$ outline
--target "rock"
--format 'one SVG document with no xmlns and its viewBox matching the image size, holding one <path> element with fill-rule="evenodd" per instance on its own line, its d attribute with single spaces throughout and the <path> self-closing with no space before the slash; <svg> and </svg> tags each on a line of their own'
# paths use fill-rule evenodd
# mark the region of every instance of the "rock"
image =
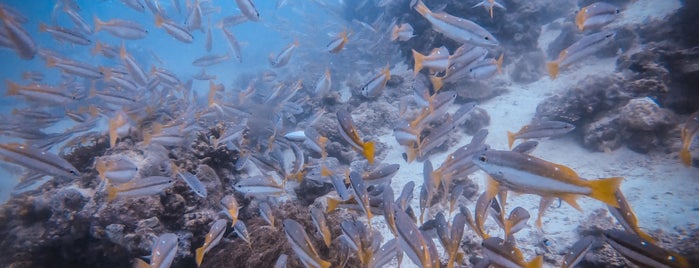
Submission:
<svg viewBox="0 0 699 268">
<path fill-rule="evenodd" d="M 467 134 L 473 135 L 479 130 L 486 127 L 490 124 L 490 119 L 489 115 L 485 109 L 479 107 L 475 107 L 468 115 L 468 119 L 465 122 L 463 126 Z"/>
<path fill-rule="evenodd" d="M 623 143 L 623 127 L 619 122 L 619 116 L 611 113 L 599 119 L 584 126 L 583 131 L 583 143 L 588 149 L 606 152 L 619 148 Z"/>
<path fill-rule="evenodd" d="M 627 104 L 620 109 L 619 122 L 623 125 L 631 130 L 652 131 L 659 131 L 677 123 L 671 111 L 661 108 L 651 99 L 647 97 L 630 100 Z"/>
<path fill-rule="evenodd" d="M 532 52 L 529 52 L 517 57 L 514 61 L 513 68 L 509 75 L 512 81 L 519 83 L 530 83 L 538 80 L 544 73 L 542 66 L 545 66 L 545 59 L 543 53 L 540 51 L 536 51 Z"/>
</svg>

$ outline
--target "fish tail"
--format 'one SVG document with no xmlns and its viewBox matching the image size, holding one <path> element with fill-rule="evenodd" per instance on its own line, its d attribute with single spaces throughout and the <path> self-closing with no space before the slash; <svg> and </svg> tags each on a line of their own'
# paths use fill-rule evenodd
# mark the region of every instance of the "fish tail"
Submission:
<svg viewBox="0 0 699 268">
<path fill-rule="evenodd" d="M 115 146 L 117 138 L 117 130 L 118 126 L 117 119 L 110 119 L 108 123 L 109 127 L 109 132 L 110 148 L 112 148 Z"/>
<path fill-rule="evenodd" d="M 557 76 L 559 72 L 559 65 L 557 61 L 552 61 L 554 62 L 548 62 L 546 66 L 547 68 L 547 70 L 551 78 L 551 79 L 555 79 Z"/>
<path fill-rule="evenodd" d="M 55 67 L 58 63 L 58 62 L 54 57 L 50 56 L 46 58 L 46 67 L 51 68 L 51 67 Z"/>
<path fill-rule="evenodd" d="M 516 133 L 513 133 L 509 131 L 507 131 L 508 143 L 509 148 L 511 149 L 516 137 L 515 138 Z"/>
<path fill-rule="evenodd" d="M 688 148 L 682 148 L 679 155 L 682 162 L 686 167 L 690 167 L 691 165 L 692 159 L 691 154 Z M 9 93 L 8 94 L 9 96 Z"/>
<path fill-rule="evenodd" d="M 394 27 L 392 31 L 391 41 L 394 41 L 398 39 L 399 35 L 399 30 L 400 30 L 398 25 L 394 25 Z"/>
<path fill-rule="evenodd" d="M 592 189 L 592 193 L 589 195 L 590 197 L 601 201 L 607 204 L 618 208 L 619 206 L 615 193 L 618 189 L 624 177 L 613 177 L 611 178 L 604 178 L 592 181 L 588 181 L 588 186 Z"/>
<path fill-rule="evenodd" d="M 96 16 L 93 17 L 93 18 L 95 26 L 93 27 L 95 28 L 94 30 L 95 32 L 99 32 L 101 29 L 103 25 L 103 22 Z"/>
<path fill-rule="evenodd" d="M 96 166 L 95 168 L 98 172 L 99 176 L 101 180 L 105 180 L 106 176 L 106 165 L 104 161 L 105 160 L 98 159 L 95 164 Z"/>
<path fill-rule="evenodd" d="M 7 91 L 6 95 L 10 96 L 13 95 L 18 95 L 21 88 L 18 84 L 8 80 L 6 82 Z"/>
<path fill-rule="evenodd" d="M 575 19 L 575 23 L 580 31 L 583 31 L 584 29 L 585 15 L 587 11 L 587 8 L 582 8 L 577 14 Z"/>
<path fill-rule="evenodd" d="M 425 57 L 425 56 L 413 49 L 412 51 L 414 59 L 414 75 L 418 75 L 417 74 L 423 67 L 423 61 Z"/>
<path fill-rule="evenodd" d="M 91 54 L 94 55 L 98 54 L 99 52 L 103 50 L 103 46 L 101 42 L 97 41 L 94 47 L 91 51 Z"/>
<path fill-rule="evenodd" d="M 155 23 L 156 27 L 161 27 L 164 21 L 163 17 L 159 14 L 156 14 Z"/>
<path fill-rule="evenodd" d="M 318 264 L 319 264 L 321 268 L 329 268 L 331 267 L 331 263 L 327 261 L 320 259 L 322 260 L 319 260 Z"/>
<path fill-rule="evenodd" d="M 530 262 L 526 263 L 524 267 L 527 268 L 538 268 L 542 267 L 543 263 L 543 256 L 541 255 L 539 255 L 532 260 Z"/>
<path fill-rule="evenodd" d="M 497 66 L 497 71 L 500 75 L 502 72 L 502 65 L 504 57 L 504 53 L 502 53 L 496 62 Z"/>
<path fill-rule="evenodd" d="M 425 16 L 431 13 L 431 12 L 422 1 L 423 0 L 418 0 L 417 4 L 415 5 L 414 9 L 423 16 Z"/>
<path fill-rule="evenodd" d="M 110 184 L 108 184 L 107 187 L 107 201 L 109 202 L 115 199 L 117 195 L 118 192 L 117 189 Z"/>
<path fill-rule="evenodd" d="M 42 21 L 39 25 L 39 31 L 42 32 L 46 32 L 47 30 L 47 25 L 44 23 Z"/>
<path fill-rule="evenodd" d="M 203 260 L 203 257 L 205 253 L 205 247 L 203 246 L 198 248 L 197 248 L 195 252 L 195 260 L 198 268 L 200 266 Z"/>
<path fill-rule="evenodd" d="M 150 266 L 149 263 L 148 263 L 143 260 L 139 258 L 135 258 L 133 262 L 133 264 L 132 268 L 148 268 Z"/>
<path fill-rule="evenodd" d="M 407 146 L 406 149 L 406 159 L 408 163 L 410 163 L 416 159 L 419 151 L 418 148 L 415 148 L 411 146 Z"/>
<path fill-rule="evenodd" d="M 439 91 L 443 86 L 443 78 L 435 76 L 430 76 L 430 80 L 435 91 Z"/>
<path fill-rule="evenodd" d="M 333 198 L 327 198 L 327 202 L 326 213 L 329 213 L 333 211 L 337 208 L 341 201 Z"/>
<path fill-rule="evenodd" d="M 374 163 L 375 153 L 375 143 L 370 141 L 371 142 L 366 142 L 362 145 L 363 147 L 363 154 L 368 161 L 370 165 Z"/>
</svg>

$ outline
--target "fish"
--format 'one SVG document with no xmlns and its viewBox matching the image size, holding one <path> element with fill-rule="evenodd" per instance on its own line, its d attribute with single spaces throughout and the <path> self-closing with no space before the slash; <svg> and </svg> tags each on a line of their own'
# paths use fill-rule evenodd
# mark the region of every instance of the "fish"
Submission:
<svg viewBox="0 0 699 268">
<path fill-rule="evenodd" d="M 260 15 L 255 6 L 252 0 L 235 0 L 236 4 L 241 12 L 248 20 L 253 21 L 257 21 L 260 19 Z"/>
<path fill-rule="evenodd" d="M 178 248 L 178 236 L 173 233 L 166 233 L 160 235 L 156 240 L 153 245 L 151 250 L 150 263 L 147 263 L 138 258 L 137 259 L 137 264 L 133 266 L 140 268 L 153 267 L 169 267 L 176 256 Z"/>
<path fill-rule="evenodd" d="M 281 254 L 278 258 L 276 262 L 275 263 L 274 268 L 286 268 L 287 266 L 288 255 L 284 254 Z"/>
<path fill-rule="evenodd" d="M 171 36 L 180 41 L 184 43 L 192 43 L 194 40 L 194 38 L 188 29 L 177 24 L 173 20 L 164 19 L 160 14 L 156 14 L 155 23 L 156 27 L 162 28 Z"/>
<path fill-rule="evenodd" d="M 413 33 L 414 30 L 412 26 L 408 23 L 403 23 L 399 25 L 394 25 L 394 26 L 391 33 L 391 41 L 399 40 L 400 41 L 407 41 L 411 39 L 411 38 L 415 36 Z"/>
<path fill-rule="evenodd" d="M 567 48 L 560 52 L 558 57 L 556 60 L 546 63 L 547 70 L 551 79 L 555 79 L 560 71 L 560 69 L 571 65 L 593 54 L 613 41 L 616 35 L 616 32 L 606 31 L 590 34 L 585 36 Z"/>
<path fill-rule="evenodd" d="M 493 18 L 493 13 L 494 7 L 497 7 L 506 10 L 505 6 L 495 0 L 480 0 L 482 1 L 478 3 L 471 8 L 482 6 L 488 11 L 491 19 Z"/>
<path fill-rule="evenodd" d="M 70 19 L 77 28 L 80 31 L 84 34 L 90 34 L 94 33 L 92 28 L 83 17 L 78 14 L 76 10 L 72 8 L 68 5 L 64 5 L 63 10 L 65 14 L 67 14 Z"/>
<path fill-rule="evenodd" d="M 195 250 L 195 261 L 198 267 L 200 266 L 203 260 L 204 255 L 214 247 L 218 245 L 226 230 L 227 221 L 223 219 L 217 219 L 212 225 L 209 231 L 205 237 L 204 244 L 200 247 Z"/>
<path fill-rule="evenodd" d="M 205 67 L 214 65 L 219 64 L 225 62 L 229 60 L 231 56 L 229 52 L 225 54 L 213 54 L 205 55 L 196 59 L 192 62 L 192 65 L 199 67 Z"/>
<path fill-rule="evenodd" d="M 535 194 L 542 197 L 542 204 L 557 197 L 569 204 L 581 212 L 582 208 L 577 204 L 576 200 L 579 195 L 584 195 L 603 202 L 614 207 L 620 207 L 614 195 L 624 178 L 620 177 L 603 178 L 596 180 L 586 180 L 579 177 L 577 173 L 567 166 L 557 164 L 525 154 L 509 151 L 488 150 L 474 155 L 473 162 L 490 176 L 487 192 L 489 196 L 493 196 L 499 191 L 504 191 L 508 190 L 519 193 Z M 547 206 L 540 206 L 537 226 L 541 229 L 541 217 Z"/>
<path fill-rule="evenodd" d="M 319 255 L 317 251 L 313 246 L 313 244 L 301 224 L 292 219 L 285 219 L 283 222 L 283 226 L 286 237 L 294 252 L 305 266 L 307 267 L 330 268 L 331 263 L 322 259 Z"/>
<path fill-rule="evenodd" d="M 119 56 L 119 48 L 110 45 L 105 43 L 101 42 L 99 40 L 95 42 L 95 46 L 94 47 L 91 51 L 92 55 L 95 55 L 100 54 L 108 58 L 114 58 Z"/>
<path fill-rule="evenodd" d="M 570 268 L 574 267 L 581 261 L 582 261 L 587 252 L 591 249 L 594 244 L 596 240 L 594 236 L 589 235 L 579 240 L 573 245 L 564 258 L 562 264 L 561 268 Z"/>
<path fill-rule="evenodd" d="M 224 210 L 224 214 L 231 220 L 231 225 L 233 225 L 237 222 L 238 218 L 239 210 L 240 208 L 234 194 L 224 196 L 221 200 L 221 204 Z"/>
<path fill-rule="evenodd" d="M 691 267 L 686 258 L 674 252 L 662 248 L 652 243 L 641 238 L 634 234 L 619 230 L 604 230 L 605 241 L 629 261 L 641 267 L 670 267 L 687 268 Z"/>
<path fill-rule="evenodd" d="M 513 148 L 511 150 L 516 152 L 528 154 L 532 152 L 537 148 L 539 142 L 530 140 L 530 141 L 523 142 L 519 144 Z"/>
<path fill-rule="evenodd" d="M 154 195 L 158 194 L 171 187 L 174 183 L 174 179 L 170 177 L 160 176 L 151 176 L 142 178 L 134 179 L 122 184 L 109 184 L 106 189 L 107 193 L 107 200 L 109 201 L 113 200 L 117 197 L 130 197 Z"/>
<path fill-rule="evenodd" d="M 692 158 L 690 150 L 694 141 L 699 134 L 699 110 L 690 115 L 685 124 L 681 132 L 681 136 L 682 146 L 679 154 L 681 161 L 686 167 L 690 167 L 692 163 Z"/>
<path fill-rule="evenodd" d="M 212 34 L 210 18 L 208 24 L 208 25 L 206 33 L 205 42 L 205 47 L 207 52 L 211 52 L 213 45 Z"/>
<path fill-rule="evenodd" d="M 373 170 L 366 172 L 362 173 L 362 179 L 370 185 L 383 184 L 390 184 L 390 179 L 397 173 L 400 168 L 400 164 L 392 164 L 378 167 Z"/>
<path fill-rule="evenodd" d="M 137 84 L 144 86 L 148 84 L 149 78 L 145 71 L 142 68 L 138 62 L 131 54 L 126 51 L 126 47 L 123 41 L 120 48 L 119 56 L 121 63 L 125 66 L 127 71 Z"/>
<path fill-rule="evenodd" d="M 367 193 L 367 189 L 361 176 L 359 173 L 353 171 L 349 173 L 350 183 L 352 186 L 355 198 L 355 199 L 360 205 L 363 211 L 366 215 L 369 226 L 372 228 L 371 222 L 372 216 L 371 207 L 369 198 L 369 194 Z"/>
<path fill-rule="evenodd" d="M 563 135 L 575 129 L 575 126 L 569 123 L 560 121 L 537 121 L 527 125 L 523 126 L 519 131 L 515 133 L 508 131 L 507 133 L 508 141 L 508 145 L 511 149 L 513 144 L 516 139 L 527 139 L 536 138 L 551 137 Z"/>
<path fill-rule="evenodd" d="M 16 164 L 37 172 L 55 177 L 71 179 L 78 179 L 81 175 L 79 171 L 70 163 L 56 154 L 26 145 L 15 143 L 2 143 L 0 146 L 0 157 L 5 161 Z"/>
<path fill-rule="evenodd" d="M 233 223 L 233 230 L 234 232 L 237 236 L 238 237 L 242 239 L 248 244 L 249 248 L 252 248 L 251 244 L 250 235 L 245 224 L 242 220 L 238 220 L 234 225 Z"/>
<path fill-rule="evenodd" d="M 276 216 L 275 218 L 274 212 L 270 206 L 267 202 L 262 202 L 258 204 L 259 208 L 259 211 L 261 216 L 270 226 L 275 227 L 275 222 Z"/>
<path fill-rule="evenodd" d="M 365 97 L 370 98 L 375 98 L 379 96 L 385 87 L 391 76 L 389 66 L 386 66 L 380 73 L 376 75 L 362 86 L 360 90 L 361 94 Z"/>
<path fill-rule="evenodd" d="M 144 29 L 141 25 L 135 22 L 127 20 L 118 19 L 114 19 L 105 22 L 101 20 L 96 16 L 93 18 L 95 27 L 94 31 L 95 33 L 99 32 L 103 30 L 118 38 L 132 40 L 142 39 L 146 37 L 148 33 L 148 30 Z"/>
<path fill-rule="evenodd" d="M 440 267 L 439 256 L 435 254 L 436 249 L 431 239 L 425 237 L 425 236 L 406 213 L 398 209 L 395 210 L 396 225 L 399 236 L 397 237 L 401 248 L 408 256 L 412 262 L 421 267 L 425 268 Z"/>
<path fill-rule="evenodd" d="M 52 35 L 52 37 L 58 41 L 63 42 L 68 42 L 72 44 L 81 45 L 91 45 L 91 40 L 86 37 L 81 33 L 68 29 L 58 26 L 49 26 L 43 23 L 39 23 L 39 32 L 47 32 Z"/>
<path fill-rule="evenodd" d="M 123 156 L 111 157 L 100 157 L 96 159 L 95 164 L 95 168 L 98 172 L 100 179 L 118 183 L 125 183 L 133 179 L 136 175 L 138 171 L 138 167 L 128 157 L 121 155 Z"/>
<path fill-rule="evenodd" d="M 276 68 L 280 68 L 288 64 L 294 51 L 299 45 L 298 40 L 295 40 L 295 41 L 289 44 L 278 54 L 275 56 L 272 52 L 269 56 L 269 61 L 271 66 Z M 244 0 L 239 0 L 242 1 Z"/>
<path fill-rule="evenodd" d="M 203 29 L 202 26 L 202 18 L 203 16 L 201 8 L 200 1 L 199 0 L 195 0 L 194 2 L 189 9 L 190 9 L 185 21 L 183 29 L 185 29 L 189 31 L 192 31 L 198 29 Z"/>
<path fill-rule="evenodd" d="M 580 9 L 576 15 L 575 20 L 576 25 L 580 31 L 593 28 L 599 28 L 612 22 L 621 12 L 621 11 L 618 7 L 608 3 L 604 2 L 596 2 Z"/>
<path fill-rule="evenodd" d="M 235 14 L 237 15 L 228 16 L 224 17 L 221 21 L 218 22 L 216 26 L 220 28 L 227 27 L 231 27 L 245 22 L 250 20 L 243 14 Z"/>
<path fill-rule="evenodd" d="M 341 52 L 348 41 L 348 35 L 347 30 L 344 30 L 344 31 L 338 34 L 338 36 L 327 44 L 325 50 L 330 53 L 335 54 Z"/>
<path fill-rule="evenodd" d="M 55 67 L 60 69 L 62 73 L 67 74 L 78 76 L 90 79 L 99 79 L 103 77 L 103 75 L 98 68 L 91 65 L 87 63 L 75 61 L 67 59 L 63 59 L 55 57 L 46 57 L 46 66 L 50 68 Z"/>
<path fill-rule="evenodd" d="M 173 173 L 175 174 L 186 183 L 195 194 L 203 198 L 207 198 L 207 190 L 205 185 L 201 182 L 197 176 L 185 170 L 181 169 L 173 163 L 172 164 Z"/>
<path fill-rule="evenodd" d="M 239 63 L 242 63 L 242 55 L 240 45 L 236 37 L 231 32 L 224 28 L 222 28 L 222 30 L 228 42 L 229 46 L 233 53 L 233 54 Z"/>
<path fill-rule="evenodd" d="M 434 30 L 453 40 L 463 43 L 469 43 L 477 46 L 490 47 L 495 47 L 499 45 L 499 43 L 493 35 L 477 24 L 467 19 L 457 17 L 446 13 L 440 12 L 436 13 L 432 11 L 420 0 L 419 0 L 414 8 L 421 15 L 430 22 Z"/>
<path fill-rule="evenodd" d="M 473 224 L 474 222 L 473 228 L 477 235 L 484 239 L 490 238 L 490 236 L 485 230 L 485 222 L 487 219 L 488 214 L 488 210 L 491 206 L 494 199 L 493 197 L 484 192 L 479 197 L 477 201 L 474 213 Z M 471 214 L 469 212 L 467 216 Z"/>
<path fill-rule="evenodd" d="M 69 91 L 68 88 L 51 86 L 42 84 L 34 83 L 27 85 L 20 85 L 7 79 L 6 84 L 7 91 L 6 96 L 15 96 L 20 95 L 29 100 L 44 103 L 67 104 L 77 100 L 77 95 Z"/>
<path fill-rule="evenodd" d="M 391 239 L 385 243 L 381 247 L 372 257 L 367 267 L 386 267 L 394 257 L 397 257 L 397 263 L 401 264 L 402 256 L 402 252 L 399 244 L 397 239 Z"/>
<path fill-rule="evenodd" d="M 143 12 L 145 11 L 145 7 L 141 2 L 140 0 L 119 0 L 123 3 L 130 8 L 131 8 L 139 12 Z"/>
<path fill-rule="evenodd" d="M 361 138 L 360 138 L 350 114 L 347 110 L 343 109 L 339 109 L 336 113 L 339 125 L 339 132 L 342 137 L 356 150 L 362 153 L 370 164 L 374 164 L 375 150 L 375 143 L 371 141 L 366 142 Z"/>
<path fill-rule="evenodd" d="M 510 213 L 509 217 L 504 221 L 504 229 L 506 240 L 510 240 L 510 237 L 515 233 L 525 227 L 530 216 L 529 212 L 525 209 L 521 207 L 515 207 Z"/>
<path fill-rule="evenodd" d="M 329 92 L 331 88 L 332 84 L 331 77 L 330 69 L 326 68 L 324 75 L 320 77 L 316 83 L 315 90 L 314 88 L 314 93 L 318 96 L 322 96 Z"/>
<path fill-rule="evenodd" d="M 413 49 L 412 51 L 414 60 L 414 75 L 417 75 L 418 72 L 423 69 L 423 67 L 429 68 L 431 72 L 437 72 L 446 71 L 449 65 L 449 59 L 450 55 L 448 49 L 444 46 L 439 47 L 441 48 L 436 48 L 431 51 L 429 55 L 424 55 L 420 53 Z"/>
<path fill-rule="evenodd" d="M 32 60 L 36 54 L 38 50 L 34 40 L 31 36 L 19 23 L 15 17 L 8 13 L 7 7 L 1 5 L 0 10 L 0 20 L 2 20 L 4 29 L 8 39 L 10 40 L 13 45 L 14 50 L 15 50 L 20 58 L 26 60 Z"/>
<path fill-rule="evenodd" d="M 626 199 L 621 190 L 617 190 L 615 193 L 616 200 L 619 205 L 618 209 L 617 207 L 607 206 L 610 212 L 617 220 L 627 232 L 634 233 L 643 239 L 650 242 L 655 243 L 657 239 L 655 239 L 646 233 L 642 231 L 638 225 L 638 221 L 635 213 Z"/>
<path fill-rule="evenodd" d="M 278 183 L 275 179 L 271 177 L 261 176 L 254 176 L 249 178 L 240 180 L 234 185 L 234 189 L 242 193 L 246 196 L 250 196 L 281 195 L 284 191 L 283 185 Z"/>
<path fill-rule="evenodd" d="M 493 58 L 487 59 L 480 61 L 474 62 L 468 66 L 467 66 L 469 74 L 468 77 L 472 80 L 482 80 L 490 78 L 496 74 L 501 73 L 501 68 L 504 58 L 504 54 L 501 54 L 497 60 Z"/>
<path fill-rule="evenodd" d="M 486 260 L 492 264 L 502 267 L 526 267 L 524 268 L 542 267 L 543 263 L 543 257 L 541 254 L 528 262 L 525 261 L 521 251 L 512 244 L 508 243 L 497 237 L 489 237 L 491 238 L 484 239 L 482 243 L 484 255 L 486 256 Z"/>
<path fill-rule="evenodd" d="M 310 210 L 312 220 L 318 232 L 321 236 L 325 244 L 329 249 L 332 239 L 332 235 L 328 226 L 323 210 L 322 210 L 313 206 Z"/>
<path fill-rule="evenodd" d="M 398 237 L 398 234 L 395 219 L 395 209 L 398 208 L 393 206 L 395 206 L 393 190 L 389 188 L 383 191 L 383 200 L 382 205 L 383 213 L 386 224 L 391 232 L 395 237 Z"/>
</svg>

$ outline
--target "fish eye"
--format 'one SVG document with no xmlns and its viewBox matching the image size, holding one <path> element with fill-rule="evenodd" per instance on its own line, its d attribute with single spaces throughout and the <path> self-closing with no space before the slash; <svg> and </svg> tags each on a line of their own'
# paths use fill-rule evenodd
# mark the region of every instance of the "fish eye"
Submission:
<svg viewBox="0 0 699 268">
<path fill-rule="evenodd" d="M 489 40 L 490 38 L 487 36 L 484 37 L 485 40 Z"/>
<path fill-rule="evenodd" d="M 484 155 L 480 155 L 482 156 L 479 156 L 478 160 L 482 162 L 486 162 L 487 160 L 486 156 Z"/>
</svg>

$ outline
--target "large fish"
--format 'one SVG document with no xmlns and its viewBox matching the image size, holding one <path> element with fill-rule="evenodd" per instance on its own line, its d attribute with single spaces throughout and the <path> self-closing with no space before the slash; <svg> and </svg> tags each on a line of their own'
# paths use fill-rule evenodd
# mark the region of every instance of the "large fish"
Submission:
<svg viewBox="0 0 699 268">
<path fill-rule="evenodd" d="M 580 9 L 575 19 L 575 23 L 580 31 L 593 28 L 599 28 L 610 23 L 620 14 L 621 10 L 617 7 L 611 4 L 604 2 L 596 2 Z"/>
<path fill-rule="evenodd" d="M 20 165 L 29 169 L 45 174 L 65 178 L 76 179 L 80 177 L 80 174 L 74 166 L 64 159 L 57 155 L 31 146 L 14 143 L 8 143 L 4 144 L 0 144 L 0 157 L 5 161 Z"/>
<path fill-rule="evenodd" d="M 498 45 L 499 43 L 493 35 L 477 24 L 467 19 L 457 17 L 446 13 L 440 12 L 436 13 L 432 11 L 420 0 L 415 7 L 415 10 L 431 23 L 434 30 L 441 33 L 447 37 L 462 43 L 469 43 L 478 46 L 494 47 Z"/>
<path fill-rule="evenodd" d="M 688 261 L 682 256 L 674 252 L 669 251 L 639 237 L 634 234 L 618 230 L 608 230 L 603 233 L 607 243 L 628 260 L 640 267 L 666 267 L 687 268 L 691 267 Z"/>
<path fill-rule="evenodd" d="M 614 207 L 620 207 L 614 194 L 624 178 L 618 177 L 606 178 L 595 180 L 585 180 L 569 167 L 549 162 L 527 154 L 509 151 L 488 150 L 477 154 L 473 157 L 473 162 L 490 176 L 488 191 L 488 196 L 495 196 L 496 192 L 509 190 L 520 193 L 536 194 L 542 197 L 542 204 L 547 204 L 555 198 L 559 198 L 577 209 L 582 210 L 575 200 L 581 194 L 601 201 Z M 540 206 L 537 226 L 541 228 L 541 217 L 547 206 Z"/>
<path fill-rule="evenodd" d="M 615 34 L 614 32 L 609 32 L 605 31 L 587 35 L 561 52 L 556 60 L 549 62 L 547 62 L 546 67 L 551 78 L 556 79 L 560 69 L 571 65 L 593 54 L 614 40 Z"/>
</svg>

